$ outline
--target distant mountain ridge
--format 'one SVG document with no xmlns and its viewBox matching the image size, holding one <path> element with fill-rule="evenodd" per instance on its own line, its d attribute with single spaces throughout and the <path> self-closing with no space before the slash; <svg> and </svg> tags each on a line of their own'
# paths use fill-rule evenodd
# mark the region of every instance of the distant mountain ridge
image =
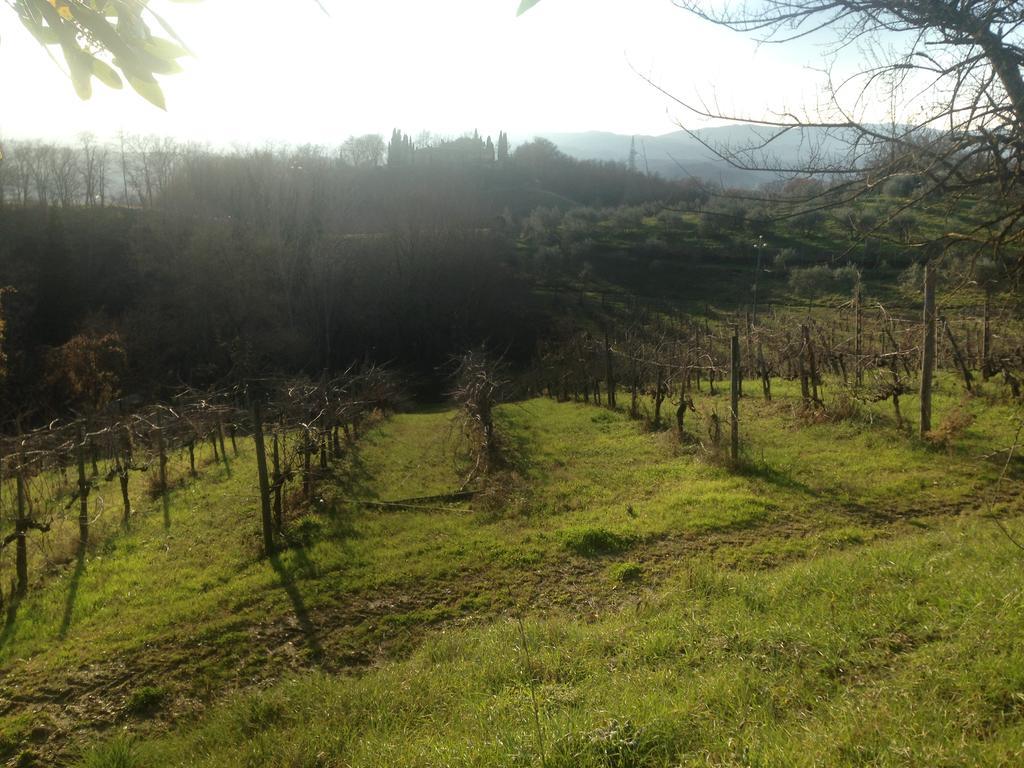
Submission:
<svg viewBox="0 0 1024 768">
<path fill-rule="evenodd" d="M 729 187 L 755 187 L 778 178 L 774 173 L 738 169 L 721 159 L 687 132 L 681 130 L 659 136 L 627 135 L 598 131 L 575 133 L 542 133 L 537 136 L 550 140 L 563 152 L 578 159 L 626 162 L 629 158 L 631 143 L 635 137 L 638 167 L 671 179 L 692 177 Z M 774 162 L 790 166 L 806 160 L 812 152 L 838 156 L 844 153 L 845 145 L 839 138 L 821 129 L 812 129 L 801 132 L 790 132 L 771 142 L 771 154 Z M 755 143 L 772 133 L 767 129 L 741 125 L 699 129 L 697 134 L 711 145 L 739 147 Z"/>
</svg>

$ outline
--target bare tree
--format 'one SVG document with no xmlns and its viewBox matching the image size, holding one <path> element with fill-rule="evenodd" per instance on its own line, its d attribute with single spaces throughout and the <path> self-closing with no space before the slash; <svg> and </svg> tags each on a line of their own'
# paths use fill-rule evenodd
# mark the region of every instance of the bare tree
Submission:
<svg viewBox="0 0 1024 768">
<path fill-rule="evenodd" d="M 367 134 L 359 137 L 349 137 L 342 146 L 340 154 L 343 160 L 351 165 L 359 167 L 376 167 L 382 165 L 386 152 L 386 145 L 382 136 L 378 134 Z"/>
<path fill-rule="evenodd" d="M 849 201 L 891 178 L 913 173 L 919 182 L 910 196 L 876 225 L 882 231 L 909 208 L 940 198 L 949 206 L 983 195 L 994 202 L 984 217 L 961 228 L 930 236 L 928 242 L 965 245 L 977 252 L 1024 239 L 1024 204 L 1020 170 L 1024 155 L 1024 6 L 1014 0 L 754 0 L 733 3 L 674 0 L 676 5 L 705 20 L 771 43 L 785 43 L 811 36 L 831 35 L 833 54 L 859 49 L 864 52 L 856 71 L 841 77 L 835 67 L 826 74 L 826 103 L 805 115 L 788 112 L 757 116 L 726 114 L 712 105 L 675 99 L 698 116 L 736 120 L 756 128 L 757 138 L 740 146 L 709 146 L 722 158 L 739 169 L 773 171 L 795 177 L 821 177 L 832 183 L 795 198 L 792 214 Z M 772 151 L 782 136 L 795 132 L 805 137 L 811 148 L 799 163 L 786 165 L 773 158 Z M 869 122 L 865 107 L 871 103 L 896 104 L 889 126 Z M 842 152 L 813 151 L 827 139 Z M 928 245 L 920 239 L 911 244 Z"/>
<path fill-rule="evenodd" d="M 34 189 L 36 203 L 44 206 L 49 205 L 52 174 L 51 157 L 54 151 L 54 147 L 40 142 L 33 142 L 24 146 L 22 151 L 27 152 L 28 168 L 32 185 Z"/>
<path fill-rule="evenodd" d="M 54 201 L 59 203 L 61 207 L 68 208 L 78 203 L 80 199 L 81 187 L 81 171 L 78 154 L 72 147 L 53 147 L 48 157 L 53 190 Z"/>
<path fill-rule="evenodd" d="M 85 206 L 101 206 L 105 205 L 108 158 L 108 148 L 104 145 L 97 143 L 94 135 L 87 132 L 80 135 L 80 144 L 81 150 L 80 165 L 81 177 Z"/>
</svg>

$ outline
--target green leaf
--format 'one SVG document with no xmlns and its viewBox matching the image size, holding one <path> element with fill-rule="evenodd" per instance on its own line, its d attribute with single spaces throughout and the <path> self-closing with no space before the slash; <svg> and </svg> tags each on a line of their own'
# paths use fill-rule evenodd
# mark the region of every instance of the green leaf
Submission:
<svg viewBox="0 0 1024 768">
<path fill-rule="evenodd" d="M 145 42 L 143 46 L 146 51 L 152 55 L 161 59 L 168 60 L 173 60 L 188 55 L 188 51 L 183 47 L 172 41 L 156 36 L 150 36 Z"/>
<path fill-rule="evenodd" d="M 91 70 L 93 75 L 107 86 L 114 89 L 120 89 L 124 86 L 121 78 L 115 70 L 107 64 L 99 59 L 93 58 L 91 62 Z"/>
<path fill-rule="evenodd" d="M 166 111 L 166 104 L 163 92 L 159 85 L 154 79 L 146 80 L 136 76 L 125 70 L 125 75 L 131 87 L 141 96 L 155 106 Z"/>
<path fill-rule="evenodd" d="M 522 14 L 529 10 L 541 0 L 521 0 L 521 2 L 517 12 L 517 16 Z"/>
<path fill-rule="evenodd" d="M 92 73 L 91 62 L 91 57 L 79 48 L 77 44 L 62 40 L 61 45 L 75 91 L 81 100 L 88 100 L 92 94 L 91 77 Z"/>
<path fill-rule="evenodd" d="M 27 16 L 23 16 L 22 21 L 25 27 L 30 31 L 37 41 L 44 45 L 53 45 L 59 43 L 60 38 L 56 30 L 46 25 L 39 23 Z"/>
</svg>

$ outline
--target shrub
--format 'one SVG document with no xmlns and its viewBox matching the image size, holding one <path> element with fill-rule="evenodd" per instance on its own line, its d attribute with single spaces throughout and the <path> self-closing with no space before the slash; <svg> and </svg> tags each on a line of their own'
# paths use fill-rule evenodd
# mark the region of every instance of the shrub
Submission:
<svg viewBox="0 0 1024 768">
<path fill-rule="evenodd" d="M 899 275 L 898 281 L 901 288 L 905 291 L 912 293 L 920 293 L 923 289 L 923 269 L 920 263 L 916 262 L 912 264 Z"/>
<path fill-rule="evenodd" d="M 791 248 L 783 248 L 775 257 L 773 263 L 773 268 L 778 271 L 785 272 L 789 267 L 793 265 L 798 256 L 797 250 Z"/>
<path fill-rule="evenodd" d="M 590 239 L 595 229 L 594 224 L 582 219 L 576 218 L 571 218 L 567 216 L 561 227 L 560 234 L 561 241 L 563 248 L 568 249 L 576 243 Z"/>
<path fill-rule="evenodd" d="M 829 267 L 819 265 L 805 268 L 795 268 L 790 271 L 789 282 L 790 289 L 800 296 L 807 298 L 817 297 L 830 292 L 833 285 L 833 272 Z"/>
<path fill-rule="evenodd" d="M 802 233 L 806 235 L 812 234 L 823 226 L 826 220 L 826 214 L 822 211 L 807 211 L 793 218 L 792 223 L 793 227 Z"/>
<path fill-rule="evenodd" d="M 886 182 L 883 188 L 883 193 L 888 196 L 897 197 L 907 197 L 911 195 L 915 189 L 920 183 L 920 178 L 914 175 L 906 174 L 901 174 L 895 176 Z"/>
<path fill-rule="evenodd" d="M 683 221 L 679 213 L 671 210 L 663 209 L 656 216 L 656 220 L 659 228 L 668 231 L 678 230 L 682 227 Z"/>
<path fill-rule="evenodd" d="M 562 217 L 561 212 L 555 208 L 538 207 L 532 211 L 523 223 L 523 236 L 536 242 L 545 243 L 552 241 Z"/>
</svg>

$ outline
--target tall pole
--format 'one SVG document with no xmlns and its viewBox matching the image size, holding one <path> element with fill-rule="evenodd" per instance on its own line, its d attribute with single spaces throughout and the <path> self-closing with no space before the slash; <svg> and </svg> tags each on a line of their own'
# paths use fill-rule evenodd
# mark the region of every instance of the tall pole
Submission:
<svg viewBox="0 0 1024 768">
<path fill-rule="evenodd" d="M 740 394 L 740 346 L 738 332 L 734 330 L 731 341 L 731 412 L 730 416 L 731 436 L 731 458 L 734 463 L 738 461 L 739 455 L 739 427 L 738 414 Z"/>
<path fill-rule="evenodd" d="M 84 455 L 85 445 L 85 434 L 81 425 L 78 430 L 77 448 L 76 452 L 78 475 L 79 497 L 79 506 L 80 546 L 84 548 L 88 541 L 89 529 L 89 511 L 88 500 L 90 489 L 90 485 L 85 472 L 85 459 Z"/>
<path fill-rule="evenodd" d="M 935 273 L 931 261 L 925 264 L 924 283 L 924 306 L 923 313 L 924 335 L 922 349 L 921 375 L 920 386 L 920 434 L 923 438 L 931 430 L 932 404 L 932 381 L 934 369 L 936 345 Z"/>
<path fill-rule="evenodd" d="M 273 523 L 271 507 L 270 487 L 265 449 L 261 408 L 258 399 L 253 405 L 254 425 L 254 431 L 260 499 L 262 531 L 264 544 L 264 553 L 270 556 L 274 551 Z"/>
</svg>

